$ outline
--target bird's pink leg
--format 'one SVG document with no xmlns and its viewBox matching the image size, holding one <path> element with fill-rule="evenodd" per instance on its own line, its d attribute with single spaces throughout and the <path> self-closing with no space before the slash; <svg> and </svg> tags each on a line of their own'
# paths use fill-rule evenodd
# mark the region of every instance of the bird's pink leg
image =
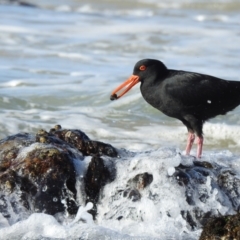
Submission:
<svg viewBox="0 0 240 240">
<path fill-rule="evenodd" d="M 195 137 L 194 133 L 189 132 L 188 135 L 187 142 L 186 151 L 186 155 L 189 155 L 194 141 Z"/>
<path fill-rule="evenodd" d="M 197 146 L 198 144 L 197 149 L 197 158 L 201 158 L 203 145 L 203 137 L 197 137 Z"/>
</svg>

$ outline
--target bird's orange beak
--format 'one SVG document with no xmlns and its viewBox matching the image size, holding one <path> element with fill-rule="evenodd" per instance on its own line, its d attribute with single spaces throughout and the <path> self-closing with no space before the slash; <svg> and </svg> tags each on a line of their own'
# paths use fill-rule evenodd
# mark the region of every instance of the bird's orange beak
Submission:
<svg viewBox="0 0 240 240">
<path fill-rule="evenodd" d="M 121 97 L 126 93 L 135 85 L 139 82 L 139 77 L 135 75 L 130 76 L 125 82 L 124 82 L 113 91 L 110 97 L 110 100 L 115 100 Z M 122 91 L 118 96 L 117 94 L 121 89 Z"/>
</svg>

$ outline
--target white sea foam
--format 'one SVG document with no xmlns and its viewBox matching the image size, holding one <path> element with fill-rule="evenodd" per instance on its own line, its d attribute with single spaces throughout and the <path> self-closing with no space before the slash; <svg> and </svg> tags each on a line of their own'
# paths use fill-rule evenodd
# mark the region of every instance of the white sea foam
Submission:
<svg viewBox="0 0 240 240">
<path fill-rule="evenodd" d="M 70 12 L 71 11 L 71 7 L 68 5 L 61 5 L 57 7 L 56 10 L 56 11 L 65 12 Z"/>
<path fill-rule="evenodd" d="M 91 5 L 87 4 L 88 5 L 84 5 L 77 9 L 77 12 L 91 14 L 103 14 L 109 16 L 122 16 L 126 15 L 138 17 L 149 17 L 154 15 L 154 12 L 150 10 L 142 9 L 130 9 L 132 10 L 126 9 L 121 10 L 111 9 L 105 9 L 100 12 L 98 12 L 100 11 Z"/>
<path fill-rule="evenodd" d="M 218 21 L 227 22 L 229 19 L 229 17 L 225 15 L 215 15 L 209 16 L 203 15 L 199 15 L 195 17 L 196 20 L 201 22 L 209 20 L 212 21 Z"/>
<path fill-rule="evenodd" d="M 17 79 L 16 80 L 12 80 L 1 84 L 0 86 L 5 87 L 16 87 L 20 86 L 23 82 L 23 80 Z"/>
<path fill-rule="evenodd" d="M 0 31 L 7 32 L 22 33 L 26 33 L 30 31 L 26 28 L 17 26 L 5 25 L 0 25 Z"/>
<path fill-rule="evenodd" d="M 92 60 L 91 59 L 90 57 L 79 53 L 74 53 L 60 52 L 62 53 L 58 53 L 59 57 L 61 57 L 73 59 L 80 59 L 88 61 Z"/>
</svg>

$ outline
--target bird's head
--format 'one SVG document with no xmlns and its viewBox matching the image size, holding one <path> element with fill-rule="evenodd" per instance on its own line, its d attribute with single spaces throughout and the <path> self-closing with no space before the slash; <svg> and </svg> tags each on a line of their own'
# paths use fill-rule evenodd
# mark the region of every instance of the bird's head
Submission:
<svg viewBox="0 0 240 240">
<path fill-rule="evenodd" d="M 135 85 L 140 82 L 143 83 L 146 81 L 148 81 L 160 79 L 160 76 L 164 76 L 167 70 L 166 66 L 160 61 L 159 60 L 151 59 L 145 59 L 138 61 L 135 65 L 133 70 L 133 74 L 124 82 L 115 89 L 112 93 L 110 97 L 111 100 L 115 100 L 121 97 L 126 93 Z M 119 91 L 122 91 L 118 94 L 118 93 Z"/>
</svg>

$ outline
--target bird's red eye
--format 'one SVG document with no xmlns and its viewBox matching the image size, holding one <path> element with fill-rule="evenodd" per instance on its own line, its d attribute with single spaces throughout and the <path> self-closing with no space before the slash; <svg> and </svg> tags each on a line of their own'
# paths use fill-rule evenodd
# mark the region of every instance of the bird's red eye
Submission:
<svg viewBox="0 0 240 240">
<path fill-rule="evenodd" d="M 146 68 L 146 66 L 144 65 L 142 65 L 138 68 L 142 71 L 144 71 Z"/>
</svg>

